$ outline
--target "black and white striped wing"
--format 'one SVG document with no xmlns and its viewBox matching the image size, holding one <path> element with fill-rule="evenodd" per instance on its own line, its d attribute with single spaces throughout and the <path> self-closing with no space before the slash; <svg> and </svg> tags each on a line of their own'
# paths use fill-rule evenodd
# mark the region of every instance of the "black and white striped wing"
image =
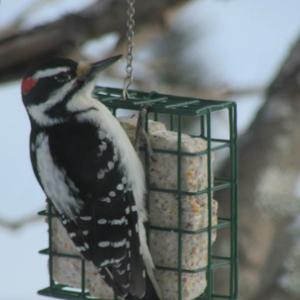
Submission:
<svg viewBox="0 0 300 300">
<path fill-rule="evenodd" d="M 32 156 L 32 160 L 35 172 L 47 196 L 51 199 L 61 216 L 62 222 L 77 248 L 86 259 L 91 260 L 98 269 L 103 278 L 114 290 L 118 296 L 125 296 L 129 293 L 139 297 L 143 296 L 145 292 L 144 267 L 143 261 L 140 251 L 140 243 L 138 233 L 138 218 L 133 193 L 128 186 L 120 165 L 119 153 L 114 147 L 109 137 L 93 125 L 86 123 L 69 123 L 48 129 L 44 143 L 48 142 L 49 151 L 53 160 L 53 168 L 57 168 L 63 175 L 63 184 L 68 187 L 68 195 L 63 193 L 55 194 L 54 189 L 64 191 L 64 187 L 47 186 L 47 173 L 41 171 L 42 167 L 39 161 L 39 149 L 47 148 L 36 143 L 36 148 Z M 71 212 L 64 208 L 65 203 L 71 202 L 75 200 Z"/>
</svg>

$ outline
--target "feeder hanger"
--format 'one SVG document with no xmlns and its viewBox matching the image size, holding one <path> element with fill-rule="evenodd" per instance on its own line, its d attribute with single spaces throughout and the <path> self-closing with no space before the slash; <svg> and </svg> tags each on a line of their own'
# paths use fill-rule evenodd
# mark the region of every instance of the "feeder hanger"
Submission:
<svg viewBox="0 0 300 300">
<path fill-rule="evenodd" d="M 126 75 L 124 79 L 123 88 L 123 100 L 129 100 L 130 96 L 128 90 L 131 85 L 133 81 L 133 54 L 134 46 L 135 24 L 135 11 L 136 13 L 135 6 L 136 0 L 127 0 L 127 22 L 126 20 L 127 32 L 126 34 L 127 38 L 127 54 L 126 61 L 127 59 L 126 70 Z M 148 154 L 152 157 L 152 150 L 149 138 L 145 129 L 146 118 L 148 111 L 149 107 L 143 104 L 139 112 L 136 129 L 135 138 L 135 147 L 138 151 L 141 143 L 141 139 L 144 139 L 146 146 L 146 150 Z"/>
<path fill-rule="evenodd" d="M 134 32 L 135 26 L 135 0 L 127 0 L 127 6 L 128 4 L 127 13 L 127 23 L 126 21 L 127 29 L 127 55 L 126 76 L 123 85 L 123 99 L 127 101 L 129 97 L 128 90 L 133 81 L 133 58 L 134 40 L 135 30 Z"/>
</svg>

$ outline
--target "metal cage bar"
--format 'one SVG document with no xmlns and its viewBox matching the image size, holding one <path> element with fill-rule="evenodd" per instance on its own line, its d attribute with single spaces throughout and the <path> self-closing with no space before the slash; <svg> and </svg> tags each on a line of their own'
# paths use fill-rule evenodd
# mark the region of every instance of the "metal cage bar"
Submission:
<svg viewBox="0 0 300 300">
<path fill-rule="evenodd" d="M 231 235 L 235 236 L 231 240 L 231 265 L 230 288 L 230 293 L 237 299 L 238 281 L 238 238 L 237 234 L 238 218 L 238 213 L 237 190 L 237 176 L 238 168 L 237 164 L 238 160 L 237 153 L 237 128 L 235 125 L 237 122 L 237 112 L 236 105 L 234 104 L 229 108 L 230 132 L 230 140 L 232 141 L 230 149 L 231 173 L 231 180 L 232 184 L 231 191 L 231 216 L 232 220 L 231 225 Z"/>
<path fill-rule="evenodd" d="M 207 133 L 206 131 L 207 137 L 206 135 L 207 147 L 207 170 L 208 174 L 207 179 L 207 195 L 208 211 L 207 209 L 208 217 L 208 228 L 207 232 L 208 236 L 208 247 L 207 270 L 207 285 L 206 294 L 207 300 L 211 300 L 213 291 L 212 272 L 212 234 L 211 236 L 212 230 L 212 170 L 211 159 L 212 161 L 211 154 L 211 117 L 210 110 L 206 116 L 206 127 Z"/>
<path fill-rule="evenodd" d="M 177 156 L 177 187 L 173 189 L 162 187 L 151 186 L 149 169 L 151 165 L 151 161 L 145 149 L 141 147 L 145 154 L 145 171 L 147 187 L 146 206 L 149 211 L 149 193 L 152 191 L 176 194 L 178 201 L 177 224 L 175 228 L 155 226 L 150 223 L 146 224 L 147 234 L 152 230 L 177 233 L 178 252 L 177 257 L 177 264 L 175 268 L 157 265 L 156 269 L 177 272 L 178 276 L 177 292 L 179 300 L 184 300 L 182 292 L 182 279 L 184 274 L 194 274 L 205 272 L 207 283 L 204 293 L 193 300 L 210 300 L 223 299 L 236 300 L 238 287 L 238 262 L 237 239 L 238 212 L 237 197 L 237 118 L 236 105 L 228 101 L 212 101 L 204 99 L 188 98 L 159 94 L 155 92 L 148 93 L 135 91 L 130 91 L 130 101 L 122 101 L 122 89 L 95 87 L 94 96 L 102 101 L 116 116 L 118 109 L 126 109 L 138 112 L 146 104 L 148 111 L 146 117 L 145 128 L 148 132 L 148 120 L 152 117 L 154 121 L 167 116 L 169 130 L 177 132 L 177 150 L 152 149 L 157 153 Z M 39 294 L 64 299 L 93 299 L 86 289 L 86 264 L 82 256 L 55 251 L 53 247 L 53 218 L 57 217 L 50 201 L 48 200 L 48 209 L 39 213 L 47 217 L 49 230 L 48 248 L 41 250 L 40 253 L 49 256 L 49 287 L 39 291 Z M 207 226 L 198 230 L 187 230 L 182 227 L 182 197 L 189 196 L 207 195 Z M 207 156 L 207 187 L 201 190 L 192 192 L 182 188 L 182 158 L 187 157 L 200 157 Z M 189 269 L 184 268 L 182 263 L 183 247 L 183 238 L 184 234 L 207 234 L 207 265 L 201 268 Z M 81 263 L 81 284 L 79 289 L 75 290 L 55 281 L 53 260 L 57 257 L 62 257 L 66 259 L 78 259 Z M 206 141 L 207 145 L 206 149 L 200 152 L 190 153 L 182 151 L 183 117 L 197 117 L 199 132 L 191 136 L 200 137 Z M 223 190 L 230 190 L 230 216 L 219 216 L 217 224 L 213 224 L 212 217 L 212 207 L 213 193 Z M 230 165 L 230 176 L 225 178 L 214 178 L 212 168 L 212 154 L 224 149 L 229 151 Z M 229 135 L 227 139 L 213 137 L 212 124 L 214 120 L 212 114 L 218 111 L 227 111 L 228 117 L 228 127 Z M 230 253 L 226 255 L 213 254 L 212 233 L 216 232 L 218 237 L 226 229 L 230 231 Z M 229 280 L 228 284 L 229 288 L 228 294 L 215 292 L 214 274 L 221 268 L 228 270 Z M 100 300 L 113 300 L 111 299 L 96 299 Z"/>
<path fill-rule="evenodd" d="M 50 200 L 48 199 L 47 198 L 48 206 L 48 218 L 47 218 L 49 226 L 49 234 L 48 238 L 49 244 L 49 276 L 50 285 L 51 289 L 54 285 L 53 272 L 53 256 L 52 237 L 53 233 L 52 228 L 52 205 Z"/>
<path fill-rule="evenodd" d="M 182 150 L 182 120 L 181 116 L 178 116 L 177 137 L 177 190 L 178 204 L 177 213 L 178 211 L 177 219 L 177 223 L 178 233 L 177 237 L 178 243 L 178 256 L 177 260 L 178 280 L 178 300 L 182 300 L 182 246 L 182 197 L 181 176 Z"/>
</svg>

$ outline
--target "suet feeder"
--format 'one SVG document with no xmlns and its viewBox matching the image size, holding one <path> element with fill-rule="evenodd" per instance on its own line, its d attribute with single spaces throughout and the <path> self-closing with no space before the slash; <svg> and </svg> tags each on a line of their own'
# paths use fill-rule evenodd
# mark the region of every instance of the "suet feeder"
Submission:
<svg viewBox="0 0 300 300">
<path fill-rule="evenodd" d="M 96 87 L 93 95 L 100 100 L 118 117 L 123 109 L 138 113 L 145 106 L 147 111 L 144 129 L 148 132 L 153 152 L 153 159 L 149 157 L 146 147 L 141 146 L 141 158 L 144 163 L 147 185 L 147 206 L 150 217 L 147 226 L 148 239 L 156 267 L 156 275 L 166 300 L 188 300 L 237 299 L 238 272 L 237 257 L 237 149 L 236 107 L 234 102 L 209 100 L 165 95 L 154 92 L 148 93 L 129 90 L 130 99 L 124 102 L 121 89 Z M 55 245 L 57 237 L 56 232 L 56 216 L 49 200 L 49 209 L 40 213 L 47 216 L 49 228 L 49 247 L 39 252 L 49 256 L 49 272 L 50 282 L 49 287 L 39 291 L 39 294 L 64 299 L 84 299 L 113 300 L 115 296 L 97 298 L 89 289 L 90 279 L 87 278 L 87 263 L 80 255 L 70 251 L 58 249 Z M 59 282 L 60 277 L 55 269 L 69 260 L 76 261 L 78 269 L 76 286 L 68 286 L 63 282 Z M 230 163 L 227 178 L 215 178 L 213 171 L 213 160 L 221 151 L 227 151 Z M 228 122 L 226 138 L 215 137 L 212 129 L 218 112 L 225 112 Z M 230 197 L 228 204 L 229 213 L 223 217 L 217 210 L 218 191 L 228 190 Z M 226 253 L 215 253 L 214 242 L 223 236 L 229 241 Z M 218 274 L 225 272 L 227 280 L 227 290 L 218 291 L 217 280 Z M 186 123 L 192 124 L 192 133 L 187 128 Z M 65 273 L 70 271 L 65 269 Z"/>
</svg>

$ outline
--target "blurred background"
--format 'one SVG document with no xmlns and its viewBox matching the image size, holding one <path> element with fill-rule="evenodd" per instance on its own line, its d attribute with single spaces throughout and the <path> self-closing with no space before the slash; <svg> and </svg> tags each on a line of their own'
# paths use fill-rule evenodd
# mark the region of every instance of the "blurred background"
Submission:
<svg viewBox="0 0 300 300">
<path fill-rule="evenodd" d="M 240 214 L 240 300 L 300 300 L 300 58 L 300 2 L 296 0 L 281 1 L 277 0 L 155 0 L 147 1 L 137 0 L 134 63 L 134 87 L 148 91 L 155 90 L 166 93 L 212 99 L 226 99 L 236 101 L 238 110 L 240 164 L 240 194 L 239 198 Z M 68 56 L 77 59 L 96 60 L 118 53 L 126 53 L 126 1 L 114 0 L 21 0 L 15 1 L 1 0 L 0 5 L 0 97 L 1 101 L 0 118 L 1 122 L 0 131 L 0 278 L 1 300 L 29 300 L 44 299 L 35 292 L 48 285 L 47 260 L 36 252 L 47 245 L 47 228 L 44 220 L 35 214 L 44 207 L 44 197 L 32 173 L 28 151 L 29 123 L 21 100 L 20 89 L 20 78 L 29 66 L 52 55 Z M 125 60 L 110 70 L 99 79 L 101 85 L 121 87 L 125 73 Z M 216 166 L 215 172 L 221 173 L 226 172 L 226 156 Z M 227 121 L 220 114 L 215 130 L 221 132 Z"/>
</svg>

